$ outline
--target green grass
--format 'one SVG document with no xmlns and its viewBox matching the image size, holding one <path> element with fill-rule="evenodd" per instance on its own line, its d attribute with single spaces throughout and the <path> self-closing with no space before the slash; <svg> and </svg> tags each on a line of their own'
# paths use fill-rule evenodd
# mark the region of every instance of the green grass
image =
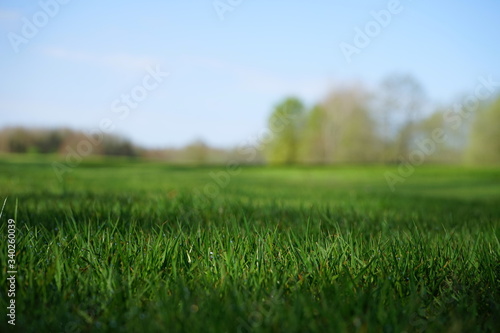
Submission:
<svg viewBox="0 0 500 333">
<path fill-rule="evenodd" d="M 16 329 L 20 332 L 76 332 L 99 331 L 134 332 L 245 332 L 254 331 L 277 332 L 471 332 L 500 331 L 500 171 L 496 169 L 421 167 L 392 193 L 385 182 L 384 171 L 395 169 L 379 166 L 366 167 L 278 168 L 246 167 L 230 178 L 227 186 L 217 187 L 210 174 L 225 169 L 169 166 L 158 163 L 121 159 L 86 161 L 67 174 L 63 182 L 57 180 L 51 166 L 52 158 L 0 156 L 0 200 L 8 196 L 0 227 L 1 238 L 7 239 L 7 218 L 15 218 L 17 223 L 17 258 Z M 5 244 L 0 253 L 3 282 L 6 278 L 7 250 Z M 200 195 L 207 184 L 221 193 L 213 196 Z M 6 291 L 0 297 L 3 310 L 8 305 Z M 4 314 L 0 330 L 11 329 Z"/>
</svg>

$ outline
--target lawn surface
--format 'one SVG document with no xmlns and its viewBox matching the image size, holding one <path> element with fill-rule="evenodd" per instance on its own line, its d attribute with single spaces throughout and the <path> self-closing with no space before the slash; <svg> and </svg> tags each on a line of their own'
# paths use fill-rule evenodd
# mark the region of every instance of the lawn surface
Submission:
<svg viewBox="0 0 500 333">
<path fill-rule="evenodd" d="M 16 332 L 74 332 L 101 331 L 126 332 L 420 332 L 500 332 L 500 170 L 420 166 L 391 192 L 383 174 L 388 170 L 397 172 L 397 167 L 302 167 L 280 168 L 244 167 L 230 174 L 226 168 L 169 166 L 159 163 L 120 159 L 85 161 L 58 180 L 53 170 L 51 157 L 0 156 L 0 205 L 8 197 L 0 223 L 2 279 L 7 279 L 7 219 L 16 220 Z M 13 331 L 5 316 L 8 299 L 5 282 L 0 298 L 3 315 L 0 331 Z"/>
</svg>

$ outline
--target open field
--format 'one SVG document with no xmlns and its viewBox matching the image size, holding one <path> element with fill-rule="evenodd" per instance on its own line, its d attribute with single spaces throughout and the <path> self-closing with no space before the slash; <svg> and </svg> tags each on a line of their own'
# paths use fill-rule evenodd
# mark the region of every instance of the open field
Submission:
<svg viewBox="0 0 500 333">
<path fill-rule="evenodd" d="M 52 158 L 39 159 L 17 156 L 0 156 L 0 199 L 8 198 L 1 220 L 0 232 L 3 240 L 7 240 L 7 218 L 16 219 L 17 252 L 16 329 L 20 332 L 75 332 L 98 331 L 136 332 L 160 331 L 211 332 L 245 332 L 249 331 L 288 332 L 475 332 L 500 331 L 500 170 L 436 167 L 421 167 L 392 193 L 387 185 L 383 173 L 396 167 L 304 167 L 282 168 L 244 167 L 238 175 L 230 176 L 217 174 L 225 168 L 168 166 L 158 163 L 118 159 L 85 161 L 59 182 L 51 167 Z M 0 252 L 2 279 L 6 281 L 7 248 L 5 244 Z M 5 286 L 0 296 L 2 310 L 7 308 Z M 0 331 L 8 327 L 4 313 Z M 212 172 L 218 175 L 220 185 L 210 176 Z M 214 195 L 203 195 L 206 186 Z"/>
</svg>

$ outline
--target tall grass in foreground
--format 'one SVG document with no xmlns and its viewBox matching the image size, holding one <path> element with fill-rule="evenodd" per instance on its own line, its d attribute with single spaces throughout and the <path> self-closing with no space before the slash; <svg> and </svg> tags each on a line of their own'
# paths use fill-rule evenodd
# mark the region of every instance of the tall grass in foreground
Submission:
<svg viewBox="0 0 500 333">
<path fill-rule="evenodd" d="M 11 201 L 3 214 L 18 220 L 17 246 L 18 260 L 17 330 L 21 332 L 75 332 L 98 331 L 136 332 L 144 331 L 227 332 L 267 331 L 274 332 L 416 332 L 420 331 L 453 332 L 500 331 L 500 247 L 499 212 L 494 200 L 426 196 L 427 187 L 411 191 L 411 183 L 397 195 L 386 193 L 384 187 L 373 185 L 368 194 L 352 179 L 352 188 L 321 186 L 292 178 L 293 170 L 271 176 L 272 170 L 261 169 L 258 175 L 270 177 L 261 184 L 256 173 L 244 174 L 227 190 L 230 195 L 222 195 L 212 200 L 194 197 L 189 190 L 159 190 L 156 183 L 140 183 L 135 191 L 123 184 L 123 190 L 100 191 L 82 185 L 74 191 L 43 187 L 44 172 L 32 171 L 33 187 L 14 186 L 3 178 L 3 195 L 16 196 L 19 203 L 17 213 Z M 171 183 L 172 188 L 193 188 L 192 178 L 204 177 L 206 170 L 187 169 L 178 173 L 173 181 L 165 170 L 155 170 L 157 178 Z M 96 177 L 109 178 L 102 186 L 117 187 L 113 173 L 126 171 L 111 168 L 94 170 Z M 0 257 L 2 265 L 7 262 L 7 251 L 1 250 Z M 455 181 L 448 184 L 458 192 L 461 184 Z M 76 183 L 85 177 L 83 166 L 82 174 L 73 176 Z M 5 309 L 6 295 L 2 292 L 0 305 Z M 6 227 L 2 220 L 0 235 L 6 235 Z M 129 166 L 130 176 L 141 169 Z M 9 172 L 16 173 L 10 166 L 1 166 Z M 283 188 L 283 199 L 275 196 Z M 317 171 L 318 183 L 324 175 Z M 489 182 L 499 180 L 494 173 Z M 8 328 L 3 319 L 0 328 Z M 431 176 L 426 184 L 433 185 Z"/>
</svg>

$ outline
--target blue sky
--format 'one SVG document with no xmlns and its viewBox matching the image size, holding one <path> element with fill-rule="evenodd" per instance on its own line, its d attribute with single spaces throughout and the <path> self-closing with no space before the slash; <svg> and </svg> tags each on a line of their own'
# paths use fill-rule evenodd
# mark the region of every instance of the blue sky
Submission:
<svg viewBox="0 0 500 333">
<path fill-rule="evenodd" d="M 288 95 L 296 95 L 310 105 L 321 100 L 331 88 L 360 81 L 369 88 L 374 87 L 387 75 L 397 72 L 411 74 L 422 84 L 431 100 L 437 103 L 447 103 L 472 90 L 480 76 L 490 76 L 500 81 L 500 71 L 498 33 L 500 29 L 500 1 L 399 1 L 400 12 L 391 15 L 391 21 L 348 63 L 339 46 L 343 42 L 353 44 L 356 26 L 362 29 L 373 19 L 371 11 L 387 10 L 390 1 L 300 1 L 222 0 L 217 3 L 236 4 L 220 18 L 212 0 L 186 1 L 67 1 L 44 18 L 42 3 L 55 3 L 56 0 L 39 1 L 2 1 L 0 7 L 0 127 L 15 125 L 46 127 L 66 126 L 89 130 L 98 129 L 101 119 L 112 119 L 114 133 L 124 135 L 147 147 L 181 146 L 199 137 L 212 145 L 226 147 L 246 141 L 266 126 L 266 119 L 275 104 Z M 121 120 L 112 109 L 113 102 L 142 83 L 148 73 L 147 68 L 158 68 L 170 74 Z M 12 34 L 23 37 L 26 21 L 40 25 L 35 34 L 13 48 Z"/>
</svg>

